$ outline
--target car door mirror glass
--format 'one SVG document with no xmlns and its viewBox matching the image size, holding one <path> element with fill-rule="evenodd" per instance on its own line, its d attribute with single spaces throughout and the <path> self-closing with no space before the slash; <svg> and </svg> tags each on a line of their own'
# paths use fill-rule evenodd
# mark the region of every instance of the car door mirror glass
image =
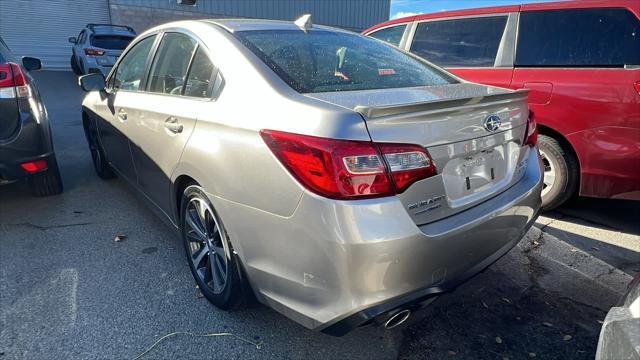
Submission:
<svg viewBox="0 0 640 360">
<path fill-rule="evenodd" d="M 96 90 L 103 91 L 106 87 L 105 83 L 105 79 L 103 75 L 98 73 L 94 73 L 86 75 L 79 77 L 79 84 L 84 91 L 88 92 Z"/>
<path fill-rule="evenodd" d="M 69 43 L 76 44 L 77 42 L 77 38 L 75 37 L 69 37 L 68 40 Z"/>
<path fill-rule="evenodd" d="M 23 67 L 29 71 L 39 70 L 42 68 L 42 64 L 40 60 L 40 59 L 32 57 L 23 57 L 22 59 Z"/>
</svg>

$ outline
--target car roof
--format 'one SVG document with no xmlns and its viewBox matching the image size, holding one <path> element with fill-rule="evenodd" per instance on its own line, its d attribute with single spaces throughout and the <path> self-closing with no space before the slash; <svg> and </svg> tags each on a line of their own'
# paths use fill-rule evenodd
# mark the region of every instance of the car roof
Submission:
<svg viewBox="0 0 640 360">
<path fill-rule="evenodd" d="M 131 36 L 135 36 L 135 31 L 130 27 L 117 25 L 105 24 L 87 24 L 87 28 L 91 30 L 94 34 L 101 35 L 118 35 Z"/>
<path fill-rule="evenodd" d="M 531 3 L 524 0 L 522 5 L 512 5 L 488 7 L 481 7 L 421 14 L 390 20 L 373 26 L 363 31 L 365 34 L 374 30 L 391 25 L 424 20 L 446 18 L 451 17 L 503 13 L 525 11 L 560 9 L 583 8 L 610 7 L 622 7 L 631 9 L 640 19 L 640 1 L 636 0 L 577 0 Z"/>
<path fill-rule="evenodd" d="M 226 19 L 216 19 L 196 20 L 198 21 L 217 25 L 232 33 L 240 31 L 269 30 L 296 30 L 303 31 L 292 21 L 271 20 L 261 19 L 230 19 L 224 18 Z M 319 29 L 338 32 L 350 32 L 342 29 L 320 25 L 313 24 L 311 29 Z"/>
</svg>

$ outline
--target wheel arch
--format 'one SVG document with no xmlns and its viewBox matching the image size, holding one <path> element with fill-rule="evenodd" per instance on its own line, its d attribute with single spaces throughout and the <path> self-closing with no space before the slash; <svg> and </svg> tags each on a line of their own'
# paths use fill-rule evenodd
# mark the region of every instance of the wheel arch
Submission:
<svg viewBox="0 0 640 360">
<path fill-rule="evenodd" d="M 172 200 L 173 217 L 177 225 L 181 227 L 181 212 L 182 196 L 186 188 L 191 185 L 200 185 L 200 183 L 190 176 L 185 174 L 182 174 L 177 177 L 173 183 Z"/>
<path fill-rule="evenodd" d="M 579 170 L 578 173 L 579 177 L 580 177 L 580 171 L 582 167 L 580 163 L 580 159 L 575 148 L 571 143 L 566 137 L 556 130 L 552 128 L 542 124 L 538 123 L 538 130 L 541 135 L 545 135 L 551 137 L 555 139 L 566 149 L 570 151 L 574 156 L 578 163 Z M 578 180 L 580 182 L 580 178 Z"/>
</svg>

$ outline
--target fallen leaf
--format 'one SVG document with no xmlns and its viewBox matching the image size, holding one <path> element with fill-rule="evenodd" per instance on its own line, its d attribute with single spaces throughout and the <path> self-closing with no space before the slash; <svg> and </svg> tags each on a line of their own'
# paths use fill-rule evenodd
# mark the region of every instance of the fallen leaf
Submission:
<svg viewBox="0 0 640 360">
<path fill-rule="evenodd" d="M 502 344 L 503 341 L 502 341 L 501 337 L 497 336 L 495 339 L 496 343 L 498 344 Z"/>
<path fill-rule="evenodd" d="M 602 320 L 598 320 L 597 321 L 599 324 L 603 324 L 603 321 Z"/>
<path fill-rule="evenodd" d="M 489 307 L 483 300 L 482 302 L 483 308 L 484 306 L 487 310 Z"/>
<path fill-rule="evenodd" d="M 534 358 L 536 357 L 536 353 L 532 352 L 530 352 L 528 353 L 529 357 Z"/>
<path fill-rule="evenodd" d="M 503 297 L 502 299 L 501 297 L 501 300 L 509 304 L 511 304 L 511 300 L 510 300 L 507 298 Z"/>
<path fill-rule="evenodd" d="M 449 350 L 448 353 L 449 356 L 455 356 L 457 353 L 455 351 Z"/>
<path fill-rule="evenodd" d="M 566 341 L 570 341 L 572 338 L 572 336 L 567 334 L 568 335 L 564 335 L 563 340 Z"/>
<path fill-rule="evenodd" d="M 538 246 L 541 244 L 536 240 L 535 240 L 532 242 L 533 246 Z"/>
<path fill-rule="evenodd" d="M 590 250 L 599 251 L 600 249 L 598 247 L 594 246 L 590 248 L 592 249 Z"/>
<path fill-rule="evenodd" d="M 542 324 L 547 327 L 553 327 L 553 324 L 552 324 L 548 322 L 543 322 Z"/>
<path fill-rule="evenodd" d="M 123 234 L 117 234 L 114 239 L 115 242 L 120 242 L 125 240 L 126 238 L 127 240 L 127 236 Z"/>
</svg>

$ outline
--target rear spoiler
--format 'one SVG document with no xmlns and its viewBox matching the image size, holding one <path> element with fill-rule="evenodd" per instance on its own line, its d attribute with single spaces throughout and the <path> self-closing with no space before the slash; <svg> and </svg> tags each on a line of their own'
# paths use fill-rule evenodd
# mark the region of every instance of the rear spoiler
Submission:
<svg viewBox="0 0 640 360">
<path fill-rule="evenodd" d="M 402 104 L 398 105 L 376 106 L 366 106 L 358 105 L 353 110 L 359 113 L 368 119 L 376 118 L 393 115 L 399 115 L 409 113 L 433 113 L 446 112 L 463 109 L 471 107 L 475 108 L 505 103 L 522 100 L 526 100 L 529 89 L 518 89 L 518 90 L 492 95 L 454 99 L 446 99 L 423 102 Z"/>
</svg>

